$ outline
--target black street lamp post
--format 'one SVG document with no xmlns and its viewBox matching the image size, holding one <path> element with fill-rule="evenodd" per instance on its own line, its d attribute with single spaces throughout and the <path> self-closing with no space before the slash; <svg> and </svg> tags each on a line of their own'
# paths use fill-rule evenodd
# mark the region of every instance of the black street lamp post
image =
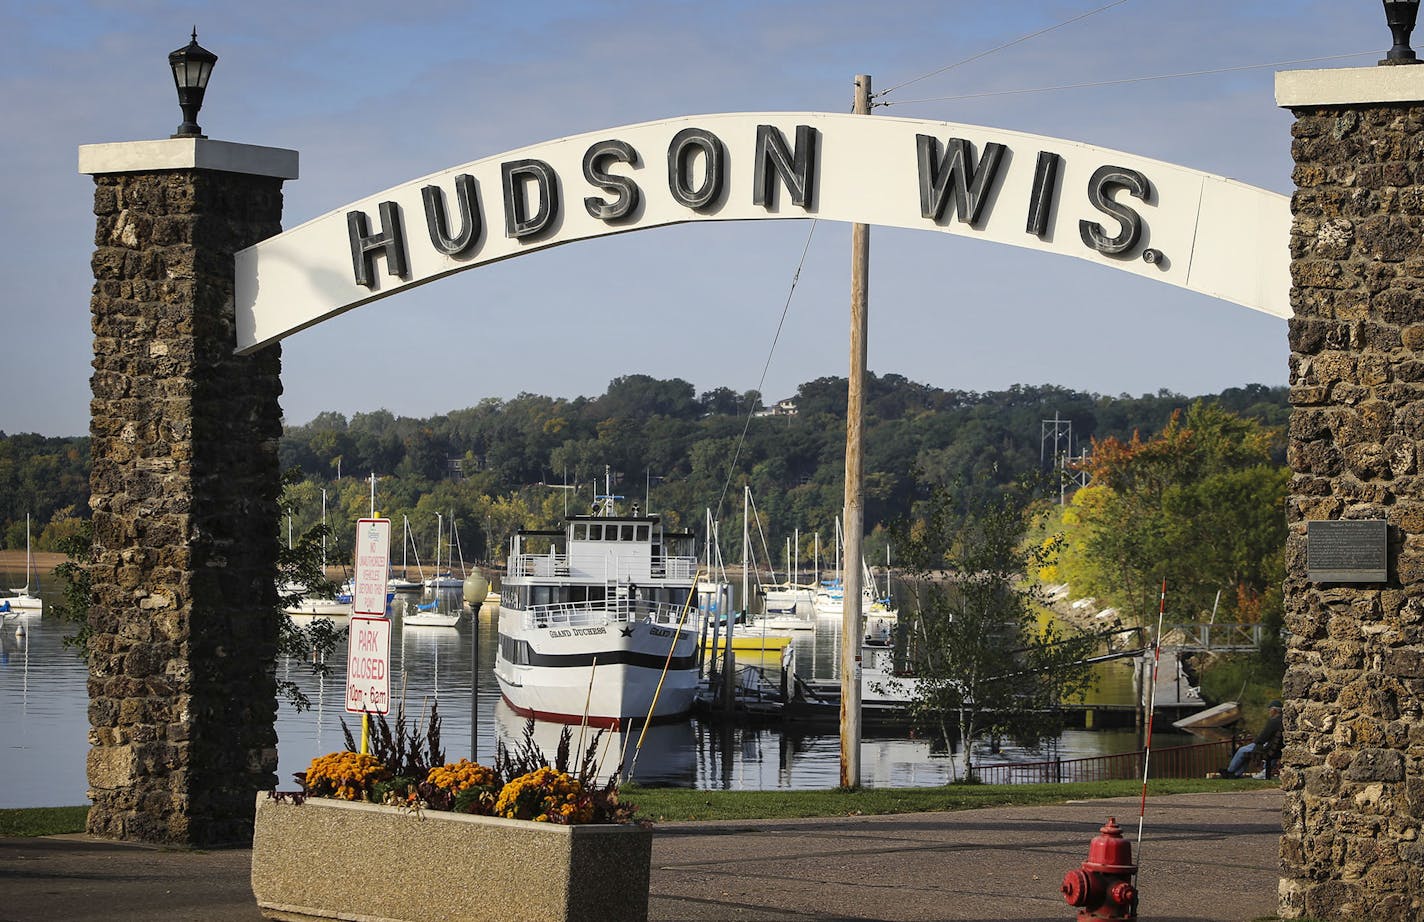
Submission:
<svg viewBox="0 0 1424 922">
<path fill-rule="evenodd" d="M 169 54 L 169 63 L 172 70 L 184 119 L 172 138 L 205 138 L 195 119 L 201 107 L 206 87 L 217 56 L 199 45 L 196 39 L 196 28 L 194 27 L 190 44 Z"/>
<path fill-rule="evenodd" d="M 1378 63 L 1382 65 L 1413 64 L 1420 63 L 1409 43 L 1410 35 L 1415 26 L 1420 0 L 1383 0 L 1387 22 L 1393 37 L 1393 45 L 1385 58 Z"/>
</svg>

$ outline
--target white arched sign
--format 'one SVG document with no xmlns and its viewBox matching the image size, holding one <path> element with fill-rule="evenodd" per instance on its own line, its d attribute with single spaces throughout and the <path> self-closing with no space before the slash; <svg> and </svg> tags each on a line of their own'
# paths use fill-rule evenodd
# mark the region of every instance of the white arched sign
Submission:
<svg viewBox="0 0 1424 922">
<path fill-rule="evenodd" d="M 839 114 L 778 112 L 718 114 L 662 120 L 555 140 L 444 170 L 353 203 L 236 254 L 237 351 L 252 351 L 351 308 L 458 271 L 571 241 L 689 221 L 811 218 L 947 232 L 1082 258 L 1280 316 L 1289 317 L 1289 200 L 1278 194 L 1176 165 L 1066 140 L 945 122 Z"/>
</svg>

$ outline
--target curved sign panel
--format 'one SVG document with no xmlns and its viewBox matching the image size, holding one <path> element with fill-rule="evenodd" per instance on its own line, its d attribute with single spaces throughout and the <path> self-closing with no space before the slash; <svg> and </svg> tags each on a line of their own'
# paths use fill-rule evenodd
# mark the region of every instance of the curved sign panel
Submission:
<svg viewBox="0 0 1424 922">
<path fill-rule="evenodd" d="M 1288 198 L 1188 168 L 1076 142 L 954 123 L 845 114 L 775 112 L 718 114 L 662 120 L 560 139 L 458 166 L 353 203 L 236 254 L 238 352 L 249 352 L 351 308 L 458 271 L 571 241 L 689 221 L 811 218 L 947 232 L 1086 259 L 1283 317 L 1289 316 Z"/>
</svg>

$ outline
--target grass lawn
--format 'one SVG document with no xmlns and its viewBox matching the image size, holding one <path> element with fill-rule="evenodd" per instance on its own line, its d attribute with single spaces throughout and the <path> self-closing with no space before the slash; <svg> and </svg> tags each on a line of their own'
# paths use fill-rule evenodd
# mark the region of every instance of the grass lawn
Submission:
<svg viewBox="0 0 1424 922">
<path fill-rule="evenodd" d="M 84 832 L 88 806 L 52 807 L 17 809 L 0 809 L 0 837 L 29 837 Z"/>
<path fill-rule="evenodd" d="M 857 791 L 827 790 L 710 791 L 673 788 L 644 788 L 633 785 L 625 786 L 622 797 L 638 806 L 638 817 L 656 822 L 732 819 L 770 819 L 800 817 L 821 817 L 961 810 L 998 806 L 1017 806 L 1136 795 L 1142 793 L 1140 780 L 1064 784 L 952 785 L 922 788 L 865 788 Z M 1150 781 L 1149 796 L 1214 791 L 1239 791 L 1278 787 L 1278 782 L 1247 779 L 1166 779 Z"/>
<path fill-rule="evenodd" d="M 1138 780 L 1066 784 L 952 785 L 923 788 L 864 788 L 856 791 L 838 790 L 711 791 L 676 788 L 646 788 L 635 785 L 624 786 L 623 798 L 639 806 L 638 817 L 656 822 L 824 817 L 963 810 L 999 806 L 1018 806 L 1137 795 L 1142 791 Z M 0 837 L 22 837 L 84 832 L 87 806 L 0 810 Z M 1150 782 L 1149 796 L 1217 791 L 1242 791 L 1276 787 L 1278 782 L 1247 779 L 1163 779 Z"/>
</svg>

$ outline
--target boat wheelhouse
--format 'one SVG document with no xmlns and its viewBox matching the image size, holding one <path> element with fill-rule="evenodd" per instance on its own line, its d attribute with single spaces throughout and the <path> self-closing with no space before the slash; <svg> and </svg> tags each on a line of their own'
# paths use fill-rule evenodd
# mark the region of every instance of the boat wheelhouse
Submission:
<svg viewBox="0 0 1424 922">
<path fill-rule="evenodd" d="M 692 532 L 668 530 L 657 515 L 616 514 L 612 497 L 602 497 L 597 514 L 567 516 L 563 530 L 522 530 L 512 538 L 507 572 L 501 586 L 498 647 L 495 669 L 503 697 L 518 714 L 546 720 L 623 727 L 633 722 L 681 718 L 690 711 L 698 684 L 696 614 L 693 592 L 699 572 Z"/>
</svg>

